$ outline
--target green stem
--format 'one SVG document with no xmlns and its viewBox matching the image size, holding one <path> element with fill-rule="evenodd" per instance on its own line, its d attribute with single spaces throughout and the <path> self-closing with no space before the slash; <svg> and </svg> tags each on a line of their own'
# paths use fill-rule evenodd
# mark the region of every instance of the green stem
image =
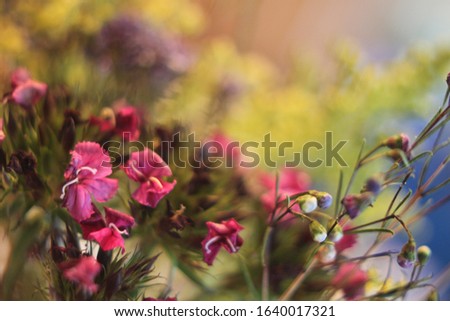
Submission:
<svg viewBox="0 0 450 321">
<path fill-rule="evenodd" d="M 257 299 L 260 297 L 255 285 L 252 279 L 250 272 L 246 263 L 243 256 L 239 254 L 239 259 L 241 267 L 244 277 L 245 280 L 250 293 L 252 294 L 253 298 L 253 299 Z"/>
<path fill-rule="evenodd" d="M 294 280 L 290 285 L 286 291 L 280 296 L 279 300 L 282 301 L 286 301 L 290 300 L 302 284 L 305 279 L 312 271 L 316 265 L 318 261 L 317 258 L 314 257 L 307 266 L 305 270 L 299 273 Z"/>
<path fill-rule="evenodd" d="M 263 273 L 262 280 L 262 300 L 266 301 L 269 299 L 270 281 L 269 283 L 270 271 L 270 254 L 272 238 L 273 233 L 274 229 L 272 226 L 268 226 L 265 232 L 263 241 L 262 254 L 261 252 L 262 262 Z"/>
<path fill-rule="evenodd" d="M 303 218 L 304 218 L 311 222 L 314 222 L 315 220 L 308 216 L 303 213 L 294 211 L 291 211 L 293 215 L 294 214 L 300 216 Z"/>
</svg>

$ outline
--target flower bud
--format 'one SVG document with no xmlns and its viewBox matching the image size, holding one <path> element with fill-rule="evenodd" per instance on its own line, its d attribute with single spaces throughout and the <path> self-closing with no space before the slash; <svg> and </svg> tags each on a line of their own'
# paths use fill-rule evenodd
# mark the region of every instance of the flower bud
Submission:
<svg viewBox="0 0 450 321">
<path fill-rule="evenodd" d="M 309 225 L 309 227 L 310 233 L 314 241 L 320 243 L 324 241 L 327 237 L 327 231 L 324 226 L 317 221 L 312 221 Z"/>
<path fill-rule="evenodd" d="M 297 201 L 303 213 L 309 213 L 313 211 L 317 208 L 317 198 L 308 194 L 304 195 L 303 195 L 297 198 Z"/>
<path fill-rule="evenodd" d="M 360 215 L 360 213 L 368 207 L 375 199 L 375 195 L 371 192 L 364 192 L 360 194 L 350 194 L 344 197 L 342 203 L 344 206 L 347 214 L 353 219 Z"/>
<path fill-rule="evenodd" d="M 364 187 L 363 192 L 370 192 L 374 194 L 374 195 L 378 195 L 381 192 L 384 179 L 383 179 L 382 175 L 376 175 L 367 179 Z"/>
<path fill-rule="evenodd" d="M 417 258 L 420 265 L 424 266 L 428 262 L 430 258 L 432 253 L 430 248 L 424 244 L 417 249 Z"/>
<path fill-rule="evenodd" d="M 318 207 L 324 209 L 325 209 L 331 206 L 333 198 L 332 197 L 329 193 L 315 190 L 310 190 L 308 193 L 313 196 L 317 198 Z"/>
<path fill-rule="evenodd" d="M 336 257 L 337 253 L 335 247 L 333 243 L 329 243 L 327 242 L 321 246 L 318 252 L 318 257 L 320 262 L 324 264 L 330 263 L 334 261 Z"/>
<path fill-rule="evenodd" d="M 416 245 L 415 241 L 411 240 L 409 240 L 402 248 L 400 253 L 397 257 L 397 261 L 399 265 L 403 268 L 409 268 L 413 266 L 413 265 L 416 261 Z"/>
<path fill-rule="evenodd" d="M 436 289 L 433 289 L 429 294 L 427 298 L 427 301 L 439 301 L 439 295 Z"/>
<path fill-rule="evenodd" d="M 409 137 L 405 134 L 401 134 L 395 135 L 390 137 L 383 141 L 383 145 L 391 149 L 399 149 L 406 153 L 408 152 L 409 144 Z"/>
<path fill-rule="evenodd" d="M 63 147 L 66 152 L 70 151 L 73 147 L 75 143 L 76 139 L 76 133 L 75 122 L 73 118 L 71 117 L 65 117 L 64 122 L 61 129 L 59 133 L 60 139 Z"/>
<path fill-rule="evenodd" d="M 328 235 L 330 240 L 334 242 L 338 242 L 343 238 L 344 234 L 343 235 L 343 230 L 340 224 L 330 220 L 327 226 L 328 230 L 330 230 L 332 226 L 333 228 L 329 233 Z M 334 224 L 334 228 L 333 226 Z"/>
<path fill-rule="evenodd" d="M 399 149 L 394 149 L 385 153 L 385 156 L 391 159 L 395 162 L 402 162 L 404 163 L 408 161 L 410 157 Z"/>
</svg>

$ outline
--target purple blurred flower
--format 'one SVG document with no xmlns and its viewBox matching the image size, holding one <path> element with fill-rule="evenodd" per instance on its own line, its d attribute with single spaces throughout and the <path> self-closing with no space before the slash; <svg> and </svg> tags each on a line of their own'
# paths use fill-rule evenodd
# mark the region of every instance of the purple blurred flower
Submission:
<svg viewBox="0 0 450 321">
<path fill-rule="evenodd" d="M 114 68 L 117 71 L 136 75 L 133 77 L 137 80 L 137 72 L 148 77 L 159 84 L 169 81 L 177 75 L 186 71 L 190 65 L 192 60 L 184 47 L 179 40 L 169 35 L 134 16 L 124 16 L 118 16 L 104 24 L 97 38 L 95 52 L 96 56 L 100 59 L 102 65 L 108 69 Z"/>
</svg>

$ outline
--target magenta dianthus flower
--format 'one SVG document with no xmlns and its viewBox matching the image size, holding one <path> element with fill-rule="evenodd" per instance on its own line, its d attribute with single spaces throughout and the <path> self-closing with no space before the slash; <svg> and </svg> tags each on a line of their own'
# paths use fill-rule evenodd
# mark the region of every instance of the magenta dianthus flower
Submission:
<svg viewBox="0 0 450 321">
<path fill-rule="evenodd" d="M 221 247 L 222 247 L 230 253 L 236 253 L 243 244 L 243 240 L 238 234 L 241 230 L 245 229 L 234 219 L 229 219 L 231 220 L 223 221 L 220 223 L 206 222 L 208 229 L 208 233 L 205 239 L 201 243 L 204 257 L 204 261 L 209 265 L 212 265 L 214 260 L 218 253 Z"/>
<path fill-rule="evenodd" d="M 71 161 L 64 174 L 66 182 L 62 188 L 61 198 L 63 201 L 63 205 L 69 211 L 73 218 L 79 222 L 85 220 L 90 217 L 94 210 L 91 199 L 91 195 L 97 202 L 106 202 L 114 196 L 118 188 L 118 183 L 117 179 L 106 178 L 112 173 L 110 158 L 107 152 L 103 150 L 98 143 L 90 142 L 79 142 L 71 153 L 72 157 Z"/>
<path fill-rule="evenodd" d="M 70 281 L 75 283 L 83 290 L 91 294 L 92 294 L 98 291 L 98 285 L 94 281 L 96 277 L 101 271 L 101 265 L 94 257 L 90 256 L 83 256 L 83 257 L 61 263 L 59 267 L 62 271 L 63 277 Z"/>
<path fill-rule="evenodd" d="M 136 191 L 132 194 L 132 197 L 141 204 L 147 206 L 154 208 L 164 196 L 171 192 L 176 184 L 176 180 L 169 182 L 162 179 L 165 177 L 172 176 L 172 171 L 159 155 L 149 149 L 145 148 L 143 151 L 135 152 L 131 154 L 129 159 L 123 167 L 123 169 L 128 177 L 133 180 L 140 183 L 140 185 Z"/>
<path fill-rule="evenodd" d="M 90 240 L 94 240 L 100 244 L 101 250 L 108 251 L 118 247 L 122 249 L 123 254 L 125 251 L 123 235 L 128 235 L 128 229 L 134 225 L 135 221 L 133 217 L 119 211 L 104 206 L 105 212 L 105 218 L 97 211 L 89 218 L 87 220 L 80 222 L 84 238 Z"/>
</svg>

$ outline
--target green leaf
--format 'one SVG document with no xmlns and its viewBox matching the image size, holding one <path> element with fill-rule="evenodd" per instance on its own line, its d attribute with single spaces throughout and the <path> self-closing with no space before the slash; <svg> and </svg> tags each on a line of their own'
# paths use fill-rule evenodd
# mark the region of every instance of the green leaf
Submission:
<svg viewBox="0 0 450 321">
<path fill-rule="evenodd" d="M 15 285 L 19 278 L 28 258 L 28 250 L 35 244 L 42 225 L 40 220 L 33 220 L 35 221 L 28 222 L 22 225 L 20 230 L 13 243 L 8 262 L 1 286 L 2 294 L 3 299 L 8 300 L 12 299 Z"/>
</svg>

